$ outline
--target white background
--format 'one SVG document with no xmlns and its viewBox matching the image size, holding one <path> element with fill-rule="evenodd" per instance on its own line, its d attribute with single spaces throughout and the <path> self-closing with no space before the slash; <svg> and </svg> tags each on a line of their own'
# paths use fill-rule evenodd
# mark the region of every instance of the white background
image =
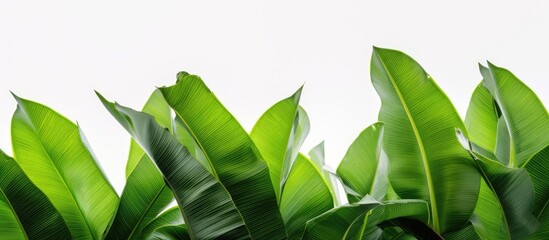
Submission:
<svg viewBox="0 0 549 240">
<path fill-rule="evenodd" d="M 380 103 L 369 77 L 369 64 L 372 46 L 401 49 L 420 62 L 454 103 L 460 114 L 464 117 L 471 93 L 480 80 L 477 64 L 488 59 L 497 65 L 507 67 L 535 90 L 545 105 L 549 104 L 549 5 L 543 1 L 520 1 L 520 5 L 502 1 L 460 1 L 454 4 L 437 1 L 202 1 L 171 3 L 160 1 L 12 1 L 0 0 L 0 147 L 10 154 L 10 119 L 16 105 L 9 91 L 50 106 L 81 125 L 108 177 L 120 193 L 124 184 L 124 172 L 130 137 L 101 105 L 93 91 L 98 90 L 110 99 L 139 110 L 155 86 L 172 85 L 176 74 L 181 69 L 200 76 L 248 131 L 265 110 L 277 101 L 289 96 L 305 82 L 302 104 L 310 115 L 312 128 L 303 150 L 307 151 L 325 138 L 328 162 L 335 169 L 349 145 L 364 128 L 376 121 Z"/>
</svg>

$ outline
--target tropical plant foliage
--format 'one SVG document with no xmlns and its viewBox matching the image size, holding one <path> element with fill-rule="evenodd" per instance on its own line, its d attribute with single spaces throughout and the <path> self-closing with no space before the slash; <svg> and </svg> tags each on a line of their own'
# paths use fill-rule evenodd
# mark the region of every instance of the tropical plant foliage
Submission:
<svg viewBox="0 0 549 240">
<path fill-rule="evenodd" d="M 99 101 L 132 137 L 126 170 L 126 184 L 120 196 L 115 192 L 99 166 L 89 144 L 79 126 L 46 106 L 14 95 L 18 104 L 11 125 L 13 158 L 0 150 L 0 239 L 545 239 L 549 238 L 549 125 L 549 114 L 535 93 L 510 72 L 491 63 L 480 67 L 482 81 L 474 91 L 465 120 L 461 119 L 451 102 L 429 74 L 412 58 L 396 50 L 374 48 L 371 61 L 371 80 L 382 101 L 378 122 L 366 128 L 351 145 L 335 172 L 325 166 L 323 142 L 305 154 L 301 147 L 310 130 L 310 119 L 300 103 L 302 88 L 269 108 L 248 133 L 198 76 L 180 72 L 175 85 L 154 90 L 142 110 L 137 111 L 108 100 L 98 93 Z M 338 196 L 338 186 L 344 191 L 345 196 Z"/>
</svg>

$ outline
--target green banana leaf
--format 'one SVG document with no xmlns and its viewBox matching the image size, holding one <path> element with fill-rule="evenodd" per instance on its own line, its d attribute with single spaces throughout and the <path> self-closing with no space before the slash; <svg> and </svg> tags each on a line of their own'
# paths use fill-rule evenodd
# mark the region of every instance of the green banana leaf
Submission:
<svg viewBox="0 0 549 240">
<path fill-rule="evenodd" d="M 202 150 L 201 146 L 198 144 L 190 131 L 180 118 L 176 115 L 172 122 L 173 126 L 173 130 L 174 134 L 179 142 L 188 149 L 192 156 L 200 162 L 210 173 L 215 174 L 213 167 Z M 179 72 L 177 77 L 183 77 L 189 75 L 187 72 Z"/>
<path fill-rule="evenodd" d="M 113 216 L 118 200 L 118 196 L 99 167 L 80 128 L 76 125 L 58 113 L 43 105 L 14 96 L 18 103 L 17 109 L 13 116 L 11 128 L 13 150 L 17 163 L 29 178 L 50 200 L 63 217 L 75 239 L 88 238 L 100 239 L 105 229 Z"/>
<path fill-rule="evenodd" d="M 410 57 L 399 51 L 379 48 L 374 48 L 371 63 L 371 74 L 372 82 L 382 101 L 382 105 L 379 115 L 379 121 L 384 122 L 384 129 L 383 148 L 388 156 L 390 169 L 389 178 L 390 184 L 399 196 L 406 199 L 422 199 L 428 201 L 431 209 L 431 218 L 429 222 L 435 231 L 441 234 L 457 230 L 466 224 L 473 211 L 476 204 L 479 187 L 480 177 L 469 155 L 460 145 L 455 136 L 455 128 L 463 128 L 463 123 L 449 99 L 420 65 Z"/>
<path fill-rule="evenodd" d="M 489 63 L 489 68 L 479 66 L 484 78 L 483 83 L 491 92 L 495 102 L 497 102 L 497 107 L 501 112 L 499 122 L 504 124 L 504 134 L 497 133 L 497 141 L 505 142 L 509 142 L 507 151 L 509 160 L 509 166 L 523 168 L 527 169 L 532 178 L 534 185 L 536 194 L 536 198 L 534 206 L 534 214 L 539 215 L 541 210 L 546 206 L 549 201 L 549 182 L 545 180 L 549 172 L 549 159 L 546 152 L 549 145 L 549 114 L 534 92 L 530 89 L 508 70 L 501 68 Z"/>
<path fill-rule="evenodd" d="M 506 69 L 498 67 L 488 62 L 488 68 L 479 65 L 480 71 L 483 77 L 483 85 L 488 89 L 501 112 L 501 119 L 507 127 L 509 145 L 509 166 L 522 167 L 537 153 L 549 145 L 549 114 L 537 96 L 523 83 L 514 75 Z M 500 135 L 498 131 L 498 141 L 501 141 Z"/>
<path fill-rule="evenodd" d="M 183 225 L 175 225 L 165 226 L 155 229 L 155 230 L 152 235 L 149 239 L 168 240 L 189 240 L 191 239 L 187 228 L 186 225 L 182 224 Z"/>
<path fill-rule="evenodd" d="M 549 145 L 533 157 L 525 167 L 532 179 L 536 196 L 534 202 L 533 212 L 537 220 L 541 223 L 539 228 L 535 234 L 531 236 L 531 239 L 545 239 L 549 234 L 549 185 L 547 182 L 547 177 L 549 173 Z"/>
<path fill-rule="evenodd" d="M 490 93 L 481 83 L 475 89 L 471 98 L 464 123 L 468 133 L 469 138 L 476 144 L 483 149 L 489 150 L 490 152 L 494 153 L 496 148 L 498 123 L 498 117 L 496 113 L 495 104 Z"/>
<path fill-rule="evenodd" d="M 206 157 L 200 146 L 179 117 L 175 117 L 173 122 L 174 124 L 174 134 L 179 142 L 188 149 L 191 155 L 201 163 L 210 173 L 215 174 L 213 168 L 213 167 Z"/>
<path fill-rule="evenodd" d="M 0 150 L 0 239 L 71 239 L 71 234 L 66 224 L 61 215 L 55 208 L 48 199 L 27 177 L 13 159 Z"/>
<path fill-rule="evenodd" d="M 337 207 L 309 221 L 301 239 L 363 239 L 364 230 L 369 229 L 366 223 L 372 224 L 374 226 L 388 220 L 403 217 L 417 218 L 423 221 L 427 221 L 428 211 L 428 203 L 422 200 L 392 200 L 380 202 L 368 196 L 357 203 Z M 368 222 L 369 217 L 374 218 Z"/>
<path fill-rule="evenodd" d="M 167 128 L 171 131 L 173 126 L 171 118 L 171 111 L 170 107 L 166 102 L 160 90 L 156 89 L 151 95 L 146 102 L 143 107 L 142 111 L 151 115 L 154 116 L 155 119 L 162 127 Z M 130 150 L 128 160 L 126 167 L 126 178 L 128 178 L 134 169 L 138 164 L 145 153 L 137 143 L 132 138 L 130 145 Z"/>
<path fill-rule="evenodd" d="M 142 232 L 142 238 L 147 239 L 151 238 L 155 230 L 162 227 L 167 226 L 175 226 L 180 225 L 184 223 L 183 216 L 178 206 L 169 209 L 157 216 L 154 220 L 150 221 L 146 228 Z"/>
<path fill-rule="evenodd" d="M 545 216 L 546 207 L 549 201 L 549 182 L 546 181 L 546 177 L 549 173 L 549 158 L 547 154 L 549 143 L 549 115 L 534 92 L 509 71 L 489 63 L 488 67 L 479 66 L 483 77 L 483 90 L 475 91 L 472 97 L 469 112 L 479 112 L 474 116 L 468 114 L 466 121 L 474 123 L 468 126 L 468 130 L 482 132 L 486 135 L 496 136 L 489 139 L 484 139 L 479 136 L 470 135 L 471 141 L 480 145 L 490 144 L 490 141 L 495 141 L 495 148 L 486 150 L 493 152 L 500 162 L 511 167 L 522 168 L 527 170 L 533 182 L 535 195 L 532 212 L 541 223 L 541 227 L 535 236 L 540 236 L 539 232 L 545 232 L 549 230 L 549 220 Z M 483 214 L 478 212 L 479 223 L 491 218 L 494 213 L 487 211 Z M 482 196 L 485 191 L 481 191 L 479 203 L 488 198 Z M 497 228 L 498 224 L 492 221 L 492 225 Z M 484 105 L 489 107 L 481 108 L 475 106 Z M 481 98 L 479 91 L 484 92 Z M 479 153 L 477 148 L 472 151 Z M 486 156 L 485 152 L 480 154 Z M 487 91 L 490 95 L 486 96 Z"/>
<path fill-rule="evenodd" d="M 134 110 L 109 102 L 98 93 L 99 97 L 107 109 L 132 136 L 156 164 L 163 174 L 167 184 L 174 194 L 188 229 L 190 237 L 194 239 L 211 239 L 215 238 L 228 239 L 250 239 L 251 235 L 240 214 L 226 188 L 186 150 L 169 131 L 157 123 L 151 115 Z"/>
<path fill-rule="evenodd" d="M 346 193 L 350 203 L 354 203 L 359 201 L 367 195 L 379 201 L 387 200 L 387 192 L 389 191 L 388 172 L 388 159 L 382 148 L 383 134 L 383 123 L 375 123 L 364 130 L 351 145 L 348 150 L 338 168 L 338 175 L 341 177 L 343 185 L 354 190 Z M 367 239 L 376 239 L 382 236 L 383 230 L 371 222 L 376 220 L 369 215 L 365 217 L 364 222 L 369 228 L 360 228 L 362 238 Z"/>
<path fill-rule="evenodd" d="M 299 154 L 292 168 L 282 192 L 280 208 L 281 213 L 286 225 L 288 233 L 289 239 L 299 239 L 305 228 L 307 221 L 318 216 L 334 207 L 334 201 L 330 190 L 328 184 L 323 177 L 321 172 L 316 168 L 312 162 L 303 155 Z"/>
<path fill-rule="evenodd" d="M 461 229 L 454 232 L 451 232 L 442 236 L 445 240 L 465 240 L 463 239 L 472 240 L 476 240 L 481 239 L 481 238 L 476 231 L 472 223 L 470 221 L 466 226 Z M 491 236 L 491 238 L 496 239 L 495 236 Z"/>
<path fill-rule="evenodd" d="M 486 221 L 480 221 L 479 224 L 472 223 L 479 234 L 484 238 L 492 238 L 497 236 L 498 239 L 524 239 L 536 231 L 539 225 L 532 211 L 534 196 L 534 188 L 530 177 L 525 169 L 508 167 L 494 160 L 489 159 L 477 153 L 473 152 L 470 141 L 458 130 L 457 134 L 463 145 L 470 153 L 474 160 L 486 184 L 487 188 L 480 189 L 486 191 L 490 190 L 495 198 L 496 204 L 484 204 L 477 208 L 477 214 L 481 219 L 485 217 Z"/>
<path fill-rule="evenodd" d="M 473 152 L 491 159 L 498 159 L 499 162 L 505 165 L 509 164 L 508 157 L 502 156 L 503 142 L 509 143 L 506 141 L 497 141 L 499 131 L 505 134 L 505 132 L 498 123 L 498 111 L 495 102 L 487 89 L 481 83 L 476 88 L 471 98 L 465 121 L 471 141 L 466 140 L 465 143 L 466 148 L 471 148 Z M 510 238 L 509 228 L 507 226 L 503 208 L 497 196 L 492 190 L 486 180 L 481 179 L 481 183 L 477 205 L 471 220 L 477 233 L 484 238 L 503 239 Z M 499 157 L 497 158 L 495 154 L 497 148 Z M 458 138 L 463 138 L 458 131 Z"/>
<path fill-rule="evenodd" d="M 160 88 L 166 100 L 198 144 L 211 165 L 214 174 L 229 192 L 253 239 L 267 238 L 272 239 L 287 238 L 283 220 L 277 205 L 277 197 L 270 178 L 269 168 L 246 131 L 221 103 L 199 77 L 193 75 L 179 74 L 177 83 L 173 86 Z"/>
<path fill-rule="evenodd" d="M 361 132 L 351 145 L 347 151 L 337 170 L 337 174 L 342 180 L 343 184 L 351 188 L 354 192 L 359 193 L 358 197 L 353 193 L 347 193 L 348 201 L 352 203 L 360 201 L 362 197 L 369 195 L 378 200 L 384 200 L 389 186 L 388 179 L 388 161 L 381 147 L 383 127 L 383 123 L 375 123 Z"/>
<path fill-rule="evenodd" d="M 106 234 L 106 239 L 142 239 L 141 233 L 145 226 L 161 212 L 165 208 L 169 205 L 173 198 L 173 194 L 165 183 L 162 174 L 137 143 L 132 138 L 130 148 L 130 152 L 127 165 L 126 173 L 129 174 L 114 218 L 110 225 Z M 159 90 L 155 90 L 151 95 L 143 108 L 143 111 L 152 115 L 159 124 L 164 127 L 171 125 L 171 110 Z M 136 162 L 135 160 L 138 155 L 142 155 Z"/>
<path fill-rule="evenodd" d="M 381 239 L 388 240 L 416 240 L 417 238 L 410 234 L 405 231 L 399 227 L 393 226 L 395 227 L 388 227 L 384 228 L 381 237 Z"/>
<path fill-rule="evenodd" d="M 269 166 L 274 189 L 282 188 L 280 195 L 280 211 L 284 220 L 289 239 L 296 239 L 300 237 L 307 221 L 331 209 L 334 205 L 331 191 L 321 172 L 322 168 L 318 169 L 312 161 L 301 154 L 294 157 L 294 153 L 298 152 L 305 138 L 309 128 L 309 120 L 307 114 L 299 105 L 299 99 L 302 89 L 300 88 L 295 94 L 273 105 L 259 118 L 251 132 L 250 136 L 261 153 L 265 158 Z"/>
<path fill-rule="evenodd" d="M 477 205 L 471 219 L 471 221 L 477 233 L 485 238 L 503 239 L 508 238 L 508 234 L 506 232 L 504 220 L 504 212 L 496 195 L 489 186 L 484 179 L 481 179 L 481 185 Z"/>
<path fill-rule="evenodd" d="M 143 155 L 141 159 L 128 178 L 122 194 L 116 214 L 112 223 L 106 235 L 106 239 L 142 239 L 141 233 L 148 223 L 154 219 L 163 209 L 169 205 L 173 198 L 173 194 L 165 183 L 162 175 L 157 169 L 147 155 Z"/>
<path fill-rule="evenodd" d="M 302 88 L 297 91 L 291 96 L 275 104 L 266 111 L 257 121 L 250 134 L 251 138 L 263 156 L 269 167 L 270 177 L 279 200 L 280 198 L 280 193 L 296 159 L 300 148 L 309 131 L 310 126 L 308 117 L 302 109 L 300 110 L 299 104 Z"/>
<path fill-rule="evenodd" d="M 443 240 L 444 238 L 430 227 L 423 222 L 418 220 L 409 218 L 402 217 L 400 218 L 392 219 L 382 223 L 380 225 L 381 228 L 385 229 L 388 227 L 397 227 L 402 230 L 406 233 L 414 237 L 414 239 L 423 240 Z"/>
</svg>

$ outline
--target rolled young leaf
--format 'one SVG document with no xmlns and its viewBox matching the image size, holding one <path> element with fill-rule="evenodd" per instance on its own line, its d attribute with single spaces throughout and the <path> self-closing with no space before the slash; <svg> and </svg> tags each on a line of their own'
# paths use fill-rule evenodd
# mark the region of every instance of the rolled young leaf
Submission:
<svg viewBox="0 0 549 240">
<path fill-rule="evenodd" d="M 457 230 L 466 224 L 474 209 L 479 189 L 480 176 L 468 154 L 460 145 L 455 136 L 455 128 L 463 128 L 463 124 L 458 114 L 448 98 L 418 63 L 408 56 L 396 50 L 374 48 L 371 63 L 371 74 L 372 82 L 382 101 L 382 105 L 379 115 L 379 121 L 384 122 L 384 131 L 383 148 L 388 156 L 390 169 L 389 178 L 390 184 L 399 196 L 406 199 L 422 199 L 429 202 L 432 217 L 429 222 L 435 231 L 441 234 Z"/>
<path fill-rule="evenodd" d="M 246 131 L 221 103 L 199 77 L 192 75 L 180 74 L 175 86 L 160 88 L 165 98 L 190 133 L 201 148 L 203 153 L 213 167 L 213 173 L 228 191 L 254 239 L 260 239 L 265 238 L 272 239 L 287 238 L 284 223 L 278 208 L 276 195 L 271 182 L 269 170 L 266 163 Z"/>
<path fill-rule="evenodd" d="M 247 239 L 251 238 L 249 231 L 236 207 L 232 198 L 222 184 L 195 159 L 188 152 L 175 138 L 170 132 L 158 124 L 151 115 L 134 110 L 109 102 L 98 93 L 99 97 L 107 109 L 132 136 L 155 163 L 163 174 L 168 185 L 174 194 L 192 239 L 211 239 L 215 238 L 230 239 Z"/>
<path fill-rule="evenodd" d="M 73 238 L 88 238 L 100 239 L 116 208 L 118 196 L 99 167 L 80 128 L 60 114 L 41 104 L 14 96 L 18 103 L 17 109 L 13 116 L 11 130 L 13 151 L 17 162 L 21 168 L 29 178 L 50 200 L 57 210 L 61 213 L 71 232 Z"/>
<path fill-rule="evenodd" d="M 71 239 L 71 233 L 61 215 L 44 194 L 30 181 L 13 159 L 0 150 L 0 239 Z"/>
</svg>

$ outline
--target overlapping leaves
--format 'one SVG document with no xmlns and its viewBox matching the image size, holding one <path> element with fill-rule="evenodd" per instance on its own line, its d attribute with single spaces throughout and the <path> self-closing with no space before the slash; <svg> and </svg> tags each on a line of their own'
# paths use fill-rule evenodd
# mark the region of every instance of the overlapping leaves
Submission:
<svg viewBox="0 0 549 240">
<path fill-rule="evenodd" d="M 374 48 L 371 65 L 372 82 L 382 100 L 379 122 L 365 129 L 351 145 L 335 174 L 325 165 L 324 143 L 319 144 L 306 155 L 301 152 L 301 147 L 309 131 L 310 123 L 306 112 L 299 103 L 302 89 L 268 109 L 248 134 L 199 77 L 180 71 L 175 85 L 156 89 L 140 112 L 100 98 L 107 109 L 133 138 L 126 168 L 126 185 L 119 199 L 98 165 L 80 127 L 46 106 L 15 96 L 18 106 L 12 121 L 12 140 L 14 159 L 0 151 L 0 239 L 211 239 L 463 239 L 545 239 L 549 234 L 549 149 L 549 114 L 534 92 L 509 71 L 489 63 L 487 67 L 479 66 L 483 81 L 474 91 L 464 124 L 447 97 L 420 65 L 407 55 L 395 50 Z M 341 181 L 348 203 L 339 203 L 336 178 Z M 167 209 L 174 198 L 178 206 Z"/>
</svg>

